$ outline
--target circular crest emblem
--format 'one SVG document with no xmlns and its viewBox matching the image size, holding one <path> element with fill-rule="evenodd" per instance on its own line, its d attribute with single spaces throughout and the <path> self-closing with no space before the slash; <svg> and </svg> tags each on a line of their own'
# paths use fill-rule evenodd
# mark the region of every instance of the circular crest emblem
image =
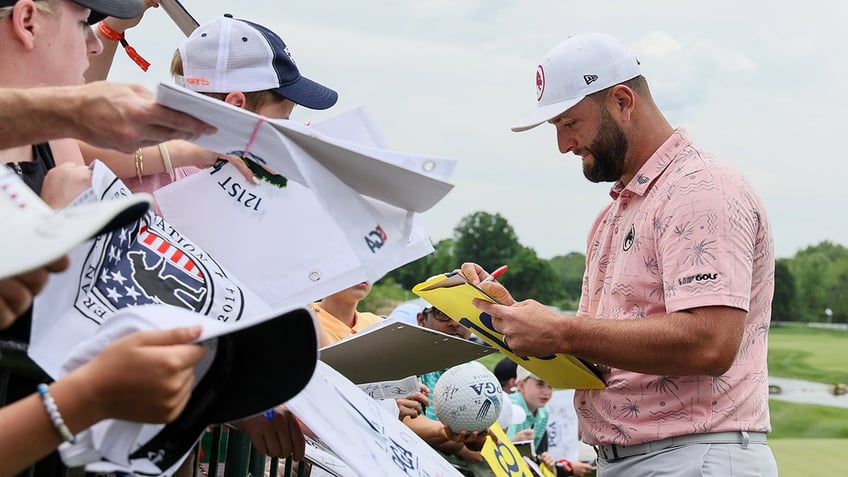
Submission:
<svg viewBox="0 0 848 477">
<path fill-rule="evenodd" d="M 536 83 L 537 101 L 541 101 L 544 93 L 545 87 L 545 75 L 544 70 L 542 65 L 540 64 L 537 69 L 536 76 Z"/>
</svg>

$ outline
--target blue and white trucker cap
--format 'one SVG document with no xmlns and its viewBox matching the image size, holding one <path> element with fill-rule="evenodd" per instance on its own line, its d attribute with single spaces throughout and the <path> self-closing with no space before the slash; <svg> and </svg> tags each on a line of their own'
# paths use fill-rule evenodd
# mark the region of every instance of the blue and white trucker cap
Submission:
<svg viewBox="0 0 848 477">
<path fill-rule="evenodd" d="M 289 49 L 280 37 L 265 27 L 248 21 L 237 19 L 227 14 L 196 28 L 185 42 L 180 45 L 179 50 L 183 65 L 183 76 L 175 79 L 179 85 L 198 92 L 225 93 L 236 91 L 247 92 L 270 90 L 307 108 L 318 110 L 328 109 L 336 103 L 338 95 L 335 91 L 301 75 Z"/>
</svg>

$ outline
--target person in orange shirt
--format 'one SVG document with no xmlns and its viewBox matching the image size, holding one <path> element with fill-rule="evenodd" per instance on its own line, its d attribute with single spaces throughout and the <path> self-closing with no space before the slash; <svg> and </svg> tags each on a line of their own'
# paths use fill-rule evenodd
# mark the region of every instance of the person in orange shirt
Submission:
<svg viewBox="0 0 848 477">
<path fill-rule="evenodd" d="M 320 301 L 312 304 L 312 309 L 319 321 L 321 328 L 319 335 L 319 344 L 323 347 L 340 341 L 374 324 L 381 322 L 384 318 L 373 313 L 357 311 L 357 307 L 360 301 L 367 297 L 371 290 L 373 285 L 366 281 L 342 290 L 326 297 Z M 419 391 L 404 398 L 395 400 L 398 412 L 398 417 L 402 420 L 406 417 L 417 418 L 429 404 L 429 389 L 422 385 Z"/>
<path fill-rule="evenodd" d="M 328 296 L 318 302 L 312 303 L 312 309 L 318 319 L 321 326 L 326 335 L 321 345 L 324 346 L 338 342 L 374 324 L 381 322 L 384 318 L 369 312 L 361 312 L 357 310 L 358 303 L 369 295 L 373 285 L 366 281 L 355 285 Z"/>
</svg>

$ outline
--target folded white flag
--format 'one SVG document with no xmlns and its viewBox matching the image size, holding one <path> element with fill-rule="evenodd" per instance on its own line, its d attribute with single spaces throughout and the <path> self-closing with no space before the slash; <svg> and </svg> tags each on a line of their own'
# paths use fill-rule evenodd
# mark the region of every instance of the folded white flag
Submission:
<svg viewBox="0 0 848 477">
<path fill-rule="evenodd" d="M 380 137 L 373 133 L 373 122 L 362 127 L 354 126 L 355 135 L 333 136 L 333 131 L 344 131 L 347 123 L 368 118 L 365 114 L 341 116 L 341 122 L 325 128 L 329 133 L 292 121 L 266 118 L 224 102 L 175 85 L 161 83 L 156 89 L 156 101 L 170 108 L 185 112 L 219 128 L 215 134 L 201 136 L 193 141 L 197 145 L 221 153 L 236 151 L 248 151 L 272 170 L 296 182 L 307 185 L 302 165 L 285 144 L 295 143 L 315 161 L 358 193 L 413 212 L 426 211 L 441 200 L 454 186 L 444 181 L 456 165 L 454 160 L 388 151 L 380 144 L 363 144 L 359 142 L 365 137 Z"/>
<path fill-rule="evenodd" d="M 279 306 L 313 301 L 363 281 L 376 281 L 390 271 L 430 253 L 433 249 L 427 234 L 411 210 L 359 193 L 299 145 L 274 128 L 266 133 L 277 138 L 277 148 L 268 156 L 258 156 L 258 148 L 246 155 L 257 164 L 280 167 L 294 167 L 297 181 L 282 178 L 274 183 L 263 180 L 251 185 L 230 163 L 220 164 L 158 190 L 155 195 L 162 214 L 168 221 L 214 256 L 269 304 Z M 326 124 L 315 124 L 316 132 L 323 129 L 336 133 L 346 127 L 361 141 L 373 141 L 368 147 L 376 151 L 379 138 L 376 128 L 362 110 L 354 110 Z M 428 174 L 413 172 L 392 164 L 392 160 L 403 161 L 414 156 L 393 156 L 385 161 L 372 160 L 379 171 L 402 169 L 415 179 L 425 187 L 453 171 L 453 161 L 432 159 L 434 165 Z M 337 143 L 346 145 L 352 149 L 367 147 L 339 139 Z M 231 154 L 243 155 L 243 150 L 227 150 Z M 384 178 L 379 174 L 370 180 L 378 182 Z"/>
</svg>

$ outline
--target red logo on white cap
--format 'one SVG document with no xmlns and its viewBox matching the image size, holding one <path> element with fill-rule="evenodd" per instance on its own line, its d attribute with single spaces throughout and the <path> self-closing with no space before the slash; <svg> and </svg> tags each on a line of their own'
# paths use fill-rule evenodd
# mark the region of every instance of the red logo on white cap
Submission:
<svg viewBox="0 0 848 477">
<path fill-rule="evenodd" d="M 545 85 L 545 76 L 543 66 L 540 64 L 537 69 L 536 76 L 536 81 L 537 101 L 541 100 L 544 93 Z"/>
</svg>

